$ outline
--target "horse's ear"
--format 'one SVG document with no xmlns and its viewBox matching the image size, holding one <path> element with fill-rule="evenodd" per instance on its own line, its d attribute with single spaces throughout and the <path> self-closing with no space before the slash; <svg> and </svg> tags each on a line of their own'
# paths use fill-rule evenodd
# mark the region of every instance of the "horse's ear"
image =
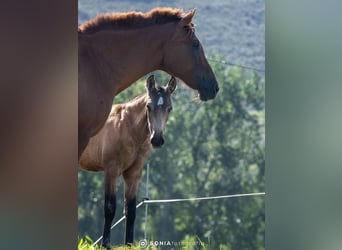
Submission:
<svg viewBox="0 0 342 250">
<path fill-rule="evenodd" d="M 195 15 L 196 9 L 193 9 L 191 10 L 183 16 L 179 23 L 181 23 L 179 24 L 183 27 L 190 24 L 194 15 Z"/>
<path fill-rule="evenodd" d="M 168 83 L 166 89 L 167 87 L 167 90 L 170 94 L 174 92 L 177 86 L 177 81 L 175 77 L 173 76 L 172 76 Z"/>
<path fill-rule="evenodd" d="M 152 76 L 149 76 L 146 82 L 146 88 L 150 93 L 155 87 L 155 79 L 154 75 L 150 75 Z"/>
</svg>

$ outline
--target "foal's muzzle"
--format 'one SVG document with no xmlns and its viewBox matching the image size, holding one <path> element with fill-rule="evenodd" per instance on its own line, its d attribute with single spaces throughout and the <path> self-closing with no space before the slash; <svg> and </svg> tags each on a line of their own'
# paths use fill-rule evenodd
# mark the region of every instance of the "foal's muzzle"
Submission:
<svg viewBox="0 0 342 250">
<path fill-rule="evenodd" d="M 162 134 L 158 135 L 155 133 L 151 136 L 151 140 L 150 141 L 153 147 L 156 148 L 160 147 L 164 144 L 164 140 Z"/>
</svg>

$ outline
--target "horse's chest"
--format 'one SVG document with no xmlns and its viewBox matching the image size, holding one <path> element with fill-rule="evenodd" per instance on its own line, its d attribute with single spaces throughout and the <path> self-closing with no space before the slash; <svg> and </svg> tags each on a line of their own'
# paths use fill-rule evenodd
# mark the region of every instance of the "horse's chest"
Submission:
<svg viewBox="0 0 342 250">
<path fill-rule="evenodd" d="M 82 129 L 87 130 L 90 135 L 91 136 L 95 135 L 102 127 L 106 121 L 108 116 L 110 112 L 113 99 L 113 95 L 104 92 L 99 90 L 95 91 L 95 90 L 90 91 L 88 88 L 87 90 L 88 93 L 83 93 L 83 98 L 79 102 L 79 125 L 81 125 Z"/>
<path fill-rule="evenodd" d="M 148 144 L 139 145 L 139 146 L 132 144 L 132 146 L 128 148 L 124 154 L 125 154 L 124 158 L 126 159 L 124 168 L 127 169 L 131 167 L 132 165 L 139 164 L 139 163 L 143 164 L 145 159 L 147 158 L 150 153 L 151 149 L 151 146 Z"/>
</svg>

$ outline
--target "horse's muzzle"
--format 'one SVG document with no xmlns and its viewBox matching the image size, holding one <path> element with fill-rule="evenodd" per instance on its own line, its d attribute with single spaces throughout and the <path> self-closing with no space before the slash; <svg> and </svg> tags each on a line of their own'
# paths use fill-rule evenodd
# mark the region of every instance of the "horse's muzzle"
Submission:
<svg viewBox="0 0 342 250">
<path fill-rule="evenodd" d="M 217 82 L 216 80 L 212 83 L 203 83 L 200 85 L 199 92 L 199 97 L 201 101 L 206 101 L 215 98 L 219 90 L 219 87 Z"/>
</svg>

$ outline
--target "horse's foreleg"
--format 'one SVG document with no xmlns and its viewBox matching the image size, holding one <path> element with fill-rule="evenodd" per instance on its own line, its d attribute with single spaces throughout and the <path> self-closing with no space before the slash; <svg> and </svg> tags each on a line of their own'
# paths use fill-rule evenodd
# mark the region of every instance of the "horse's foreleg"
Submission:
<svg viewBox="0 0 342 250">
<path fill-rule="evenodd" d="M 136 215 L 136 195 L 135 197 L 129 200 L 126 199 L 125 201 L 126 219 L 126 225 L 125 242 L 126 246 L 128 244 L 133 244 L 134 236 L 134 223 Z"/>
<path fill-rule="evenodd" d="M 125 209 L 126 223 L 125 244 L 132 244 L 134 240 L 134 223 L 136 215 L 136 196 L 138 189 L 139 182 L 141 175 L 141 166 L 132 166 L 127 172 L 123 173 L 123 175 L 125 182 Z"/>
<path fill-rule="evenodd" d="M 116 205 L 116 179 L 110 173 L 106 172 L 105 173 L 105 197 L 104 208 L 105 220 L 103 234 L 102 244 L 106 249 L 110 249 L 110 235 L 111 225 L 115 215 Z"/>
<path fill-rule="evenodd" d="M 113 220 L 115 215 L 116 205 L 116 195 L 114 194 L 105 194 L 105 203 L 104 207 L 105 219 L 103 234 L 102 245 L 108 249 L 110 249 L 110 230 L 111 224 Z"/>
</svg>

